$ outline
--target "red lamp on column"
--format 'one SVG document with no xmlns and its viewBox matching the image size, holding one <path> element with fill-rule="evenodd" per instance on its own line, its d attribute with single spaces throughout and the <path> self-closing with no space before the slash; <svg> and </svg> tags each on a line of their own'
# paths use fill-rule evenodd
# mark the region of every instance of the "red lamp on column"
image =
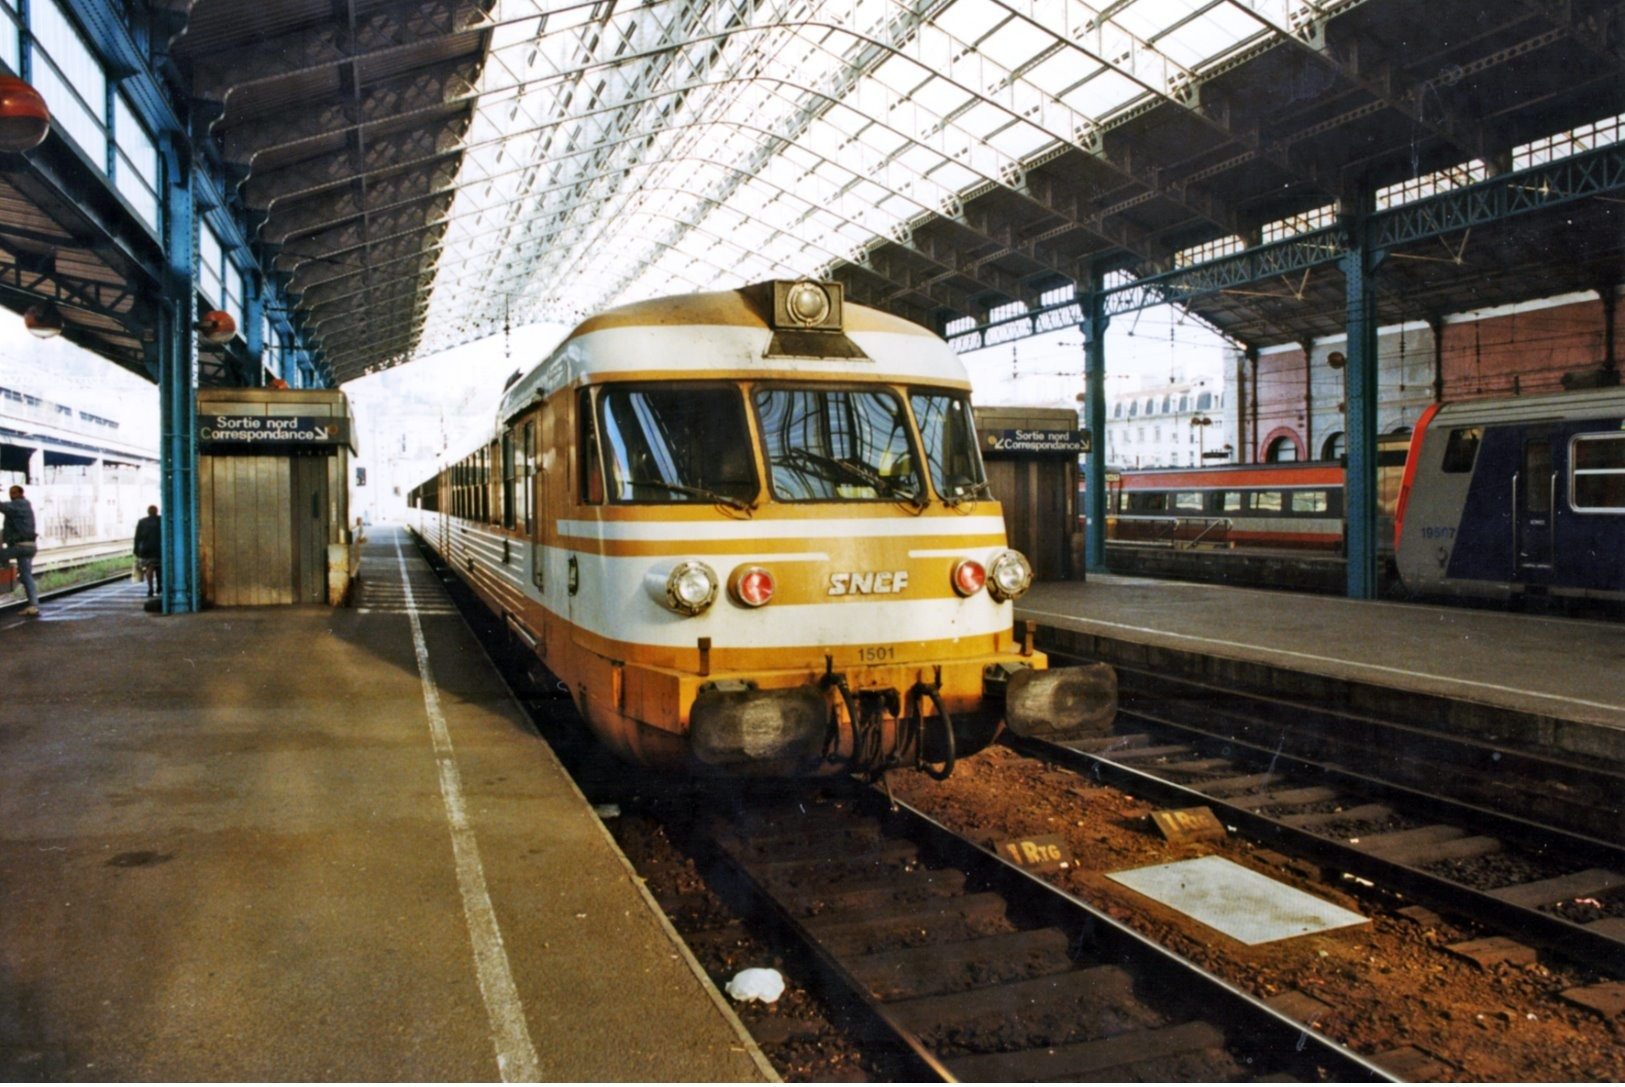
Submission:
<svg viewBox="0 0 1625 1087">
<path fill-rule="evenodd" d="M 43 302 L 30 306 L 23 315 L 25 328 L 34 336 L 41 339 L 48 339 L 61 334 L 64 328 L 64 319 L 60 310 L 51 302 Z"/>
<path fill-rule="evenodd" d="M 16 76 L 0 75 L 0 152 L 25 152 L 39 145 L 50 131 L 50 114 L 42 96 L 29 84 Z"/>
<path fill-rule="evenodd" d="M 204 340 L 212 344 L 225 344 L 236 334 L 236 324 L 231 315 L 223 311 L 215 310 L 206 312 L 197 323 L 195 327 Z"/>
</svg>

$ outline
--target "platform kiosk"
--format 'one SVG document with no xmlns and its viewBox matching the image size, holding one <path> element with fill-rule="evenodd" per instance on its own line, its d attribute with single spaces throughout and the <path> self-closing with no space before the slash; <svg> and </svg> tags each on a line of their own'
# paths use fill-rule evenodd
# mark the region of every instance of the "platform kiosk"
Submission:
<svg viewBox="0 0 1625 1087">
<path fill-rule="evenodd" d="M 262 388 L 222 388 L 197 391 L 199 499 L 199 562 L 203 602 L 209 606 L 345 603 L 356 568 L 356 547 L 349 527 L 347 474 L 350 456 L 356 453 L 347 397 L 339 390 L 297 390 Z"/>
<path fill-rule="evenodd" d="M 1079 429 L 1077 413 L 1065 408 L 977 407 L 973 412 L 992 494 L 1002 503 L 1009 543 L 1028 557 L 1038 581 L 1081 580 L 1085 578 L 1084 537 L 1078 509 L 1078 458 L 1089 450 L 1088 432 Z"/>
</svg>

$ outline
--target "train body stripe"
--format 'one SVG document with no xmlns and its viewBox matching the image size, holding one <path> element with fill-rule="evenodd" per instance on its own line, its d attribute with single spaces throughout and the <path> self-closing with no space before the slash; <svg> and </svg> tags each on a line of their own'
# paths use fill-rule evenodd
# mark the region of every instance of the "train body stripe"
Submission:
<svg viewBox="0 0 1625 1087">
<path fill-rule="evenodd" d="M 1427 407 L 1420 416 L 1412 434 L 1395 506 L 1394 529 L 1394 547 L 1397 553 L 1402 532 L 1407 506 L 1419 465 L 1421 453 L 1429 426 L 1443 405 L 1436 403 Z"/>
<path fill-rule="evenodd" d="M 749 521 L 602 521 L 573 519 L 556 522 L 560 537 L 615 541 L 665 541 L 796 540 L 925 537 L 936 539 L 968 537 L 975 538 L 1004 534 L 1003 518 L 984 516 L 959 517 L 832 519 L 826 510 L 818 521 L 753 520 Z"/>
</svg>

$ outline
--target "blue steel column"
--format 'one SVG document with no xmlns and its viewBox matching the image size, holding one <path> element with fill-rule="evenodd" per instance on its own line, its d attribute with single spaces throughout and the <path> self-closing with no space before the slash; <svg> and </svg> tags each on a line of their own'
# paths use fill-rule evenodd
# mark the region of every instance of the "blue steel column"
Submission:
<svg viewBox="0 0 1625 1087">
<path fill-rule="evenodd" d="M 1098 573 L 1106 572 L 1106 483 L 1105 333 L 1108 322 L 1104 309 L 1105 295 L 1096 281 L 1079 299 L 1085 318 L 1080 325 L 1086 353 L 1086 382 L 1085 401 L 1086 423 L 1091 439 L 1085 470 L 1086 571 Z"/>
<path fill-rule="evenodd" d="M 244 315 L 245 327 L 243 331 L 251 369 L 248 384 L 257 387 L 265 384 L 264 352 L 267 346 L 265 342 L 265 286 L 259 275 L 250 275 L 247 281 Z"/>
<path fill-rule="evenodd" d="M 195 325 L 196 216 L 189 145 L 181 134 L 171 133 L 161 140 L 164 171 L 163 205 L 165 262 L 163 290 L 159 305 L 158 337 L 161 422 L 161 477 L 163 541 L 162 597 L 164 613 L 197 611 L 201 605 L 198 556 L 198 501 L 196 415 L 198 372 Z"/>
<path fill-rule="evenodd" d="M 1341 260 L 1346 286 L 1347 361 L 1345 368 L 1345 394 L 1347 414 L 1347 463 L 1345 473 L 1345 515 L 1347 538 L 1346 592 L 1350 599 L 1375 599 L 1378 590 L 1376 539 L 1377 501 L 1377 339 L 1374 276 L 1383 254 L 1370 248 L 1365 207 L 1350 219 L 1350 249 Z"/>
</svg>

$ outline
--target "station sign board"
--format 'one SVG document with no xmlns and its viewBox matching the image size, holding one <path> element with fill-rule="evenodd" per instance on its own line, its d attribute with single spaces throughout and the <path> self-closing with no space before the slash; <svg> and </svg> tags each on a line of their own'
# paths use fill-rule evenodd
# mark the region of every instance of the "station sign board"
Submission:
<svg viewBox="0 0 1625 1087">
<path fill-rule="evenodd" d="M 311 416 L 274 416 L 235 414 L 200 414 L 197 423 L 199 444 L 216 448 L 303 447 L 323 447 L 348 444 L 348 420 L 344 418 Z"/>
<path fill-rule="evenodd" d="M 1078 429 L 1058 430 L 1013 428 L 984 430 L 981 436 L 984 454 L 988 456 L 1075 455 L 1088 453 L 1091 448 L 1090 431 Z"/>
</svg>

